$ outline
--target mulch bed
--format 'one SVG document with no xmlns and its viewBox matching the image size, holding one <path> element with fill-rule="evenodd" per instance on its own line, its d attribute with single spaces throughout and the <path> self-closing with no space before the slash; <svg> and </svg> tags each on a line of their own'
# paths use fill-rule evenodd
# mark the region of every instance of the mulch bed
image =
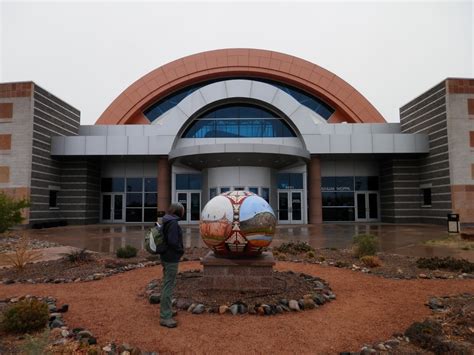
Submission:
<svg viewBox="0 0 474 355">
<path fill-rule="evenodd" d="M 174 293 L 176 299 L 176 303 L 180 309 L 188 309 L 191 304 L 201 304 L 205 306 L 208 312 L 213 312 L 212 309 L 223 305 L 230 306 L 233 304 L 242 304 L 249 308 L 257 308 L 261 305 L 275 305 L 284 304 L 288 305 L 288 300 L 294 300 L 302 302 L 305 295 L 312 295 L 316 293 L 321 295 L 326 294 L 326 298 L 323 297 L 324 302 L 329 299 L 329 295 L 333 294 L 328 284 L 325 280 L 302 273 L 296 273 L 291 271 L 283 272 L 273 271 L 273 287 L 267 291 L 245 291 L 213 290 L 203 288 L 202 283 L 203 274 L 199 269 L 178 274 L 176 287 Z M 148 287 L 147 293 L 152 293 L 161 289 L 161 279 L 151 281 Z M 217 308 L 213 310 L 217 313 Z"/>
<path fill-rule="evenodd" d="M 287 261 L 306 262 L 352 269 L 356 271 L 362 271 L 387 278 L 398 279 L 431 278 L 437 278 L 446 279 L 462 277 L 472 277 L 471 275 L 467 275 L 460 272 L 452 272 L 444 270 L 431 270 L 422 268 L 418 268 L 416 262 L 419 258 L 394 254 L 377 253 L 377 255 L 383 264 L 379 267 L 369 268 L 365 267 L 361 261 L 353 255 L 352 249 L 327 249 L 323 248 L 314 250 L 314 257 L 308 257 L 308 253 L 300 253 L 295 255 L 289 254 L 282 254 L 274 253 L 277 260 Z"/>
</svg>

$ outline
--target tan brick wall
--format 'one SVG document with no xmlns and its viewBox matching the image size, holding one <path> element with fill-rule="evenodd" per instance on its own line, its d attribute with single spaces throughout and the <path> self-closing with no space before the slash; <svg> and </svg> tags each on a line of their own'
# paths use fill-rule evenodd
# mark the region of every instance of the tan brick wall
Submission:
<svg viewBox="0 0 474 355">
<path fill-rule="evenodd" d="M 461 223 L 474 223 L 474 185 L 451 185 L 452 201 L 452 208 L 453 212 L 460 214 L 460 219 Z"/>
<path fill-rule="evenodd" d="M 11 150 L 11 134 L 0 134 L 0 150 Z"/>
<path fill-rule="evenodd" d="M 469 99 L 467 100 L 468 110 L 468 114 L 470 115 L 474 115 L 474 99 Z"/>
<path fill-rule="evenodd" d="M 9 183 L 10 179 L 10 168 L 7 166 L 0 166 L 0 183 Z"/>
<path fill-rule="evenodd" d="M 13 103 L 0 103 L 0 119 L 9 119 L 13 117 Z"/>
<path fill-rule="evenodd" d="M 0 84 L 0 98 L 26 97 L 28 97 L 32 95 L 33 83 L 31 82 L 27 82 L 25 83 L 12 83 Z"/>
</svg>

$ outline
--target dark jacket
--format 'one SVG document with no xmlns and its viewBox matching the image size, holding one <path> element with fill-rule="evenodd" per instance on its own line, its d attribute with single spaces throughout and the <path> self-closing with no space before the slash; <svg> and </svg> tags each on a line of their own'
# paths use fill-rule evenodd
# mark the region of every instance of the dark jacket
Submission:
<svg viewBox="0 0 474 355">
<path fill-rule="evenodd" d="M 163 231 L 166 243 L 167 243 L 168 247 L 165 253 L 161 255 L 161 260 L 167 262 L 179 262 L 180 258 L 184 255 L 184 250 L 183 241 L 182 230 L 178 222 L 180 218 L 178 216 L 166 214 L 162 219 L 163 223 Z"/>
</svg>

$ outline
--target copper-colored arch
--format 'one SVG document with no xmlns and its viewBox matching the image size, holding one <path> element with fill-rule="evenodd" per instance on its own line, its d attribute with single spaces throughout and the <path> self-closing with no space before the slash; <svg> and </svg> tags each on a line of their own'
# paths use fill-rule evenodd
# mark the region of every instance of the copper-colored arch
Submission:
<svg viewBox="0 0 474 355">
<path fill-rule="evenodd" d="M 150 72 L 132 84 L 116 98 L 98 119 L 96 124 L 148 124 L 149 122 L 143 114 L 143 110 L 156 101 L 175 91 L 192 84 L 216 78 L 241 77 L 255 77 L 271 79 L 287 83 L 300 88 L 326 101 L 336 109 L 329 122 L 334 123 L 346 121 L 356 123 L 382 123 L 386 122 L 382 116 L 368 100 L 349 84 L 334 74 L 319 66 L 299 58 L 285 54 L 266 50 L 252 49 L 221 49 L 194 54 L 174 61 Z"/>
</svg>

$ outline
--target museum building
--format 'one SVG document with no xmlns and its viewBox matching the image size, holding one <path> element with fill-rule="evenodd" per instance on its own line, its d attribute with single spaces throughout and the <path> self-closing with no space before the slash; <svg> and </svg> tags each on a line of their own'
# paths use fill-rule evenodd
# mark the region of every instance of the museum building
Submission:
<svg viewBox="0 0 474 355">
<path fill-rule="evenodd" d="M 158 211 L 165 210 L 170 201 L 179 201 L 187 207 L 184 223 L 198 223 L 203 206 L 212 197 L 229 190 L 244 190 L 254 192 L 268 201 L 275 211 L 280 224 L 298 224 L 340 222 L 445 223 L 447 214 L 453 211 L 460 214 L 462 224 L 474 224 L 474 79 L 446 79 L 400 108 L 400 123 L 388 123 L 364 96 L 338 76 L 317 65 L 290 55 L 258 49 L 224 49 L 195 54 L 172 62 L 154 70 L 132 84 L 115 99 L 93 125 L 80 125 L 80 111 L 32 82 L 0 83 L 0 189 L 15 197 L 26 197 L 32 202 L 25 221 L 32 226 L 45 226 L 57 223 L 81 224 L 102 223 L 148 223 L 156 220 Z"/>
</svg>

